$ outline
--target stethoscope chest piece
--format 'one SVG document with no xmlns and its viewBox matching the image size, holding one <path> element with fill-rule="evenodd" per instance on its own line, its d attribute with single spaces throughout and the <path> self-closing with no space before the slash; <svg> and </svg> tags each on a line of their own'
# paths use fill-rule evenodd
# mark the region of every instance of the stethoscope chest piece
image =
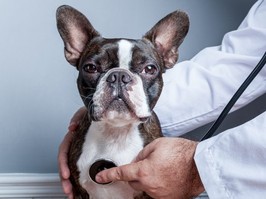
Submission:
<svg viewBox="0 0 266 199">
<path fill-rule="evenodd" d="M 116 165 L 113 161 L 104 159 L 98 159 L 100 160 L 96 160 L 91 166 L 89 170 L 89 175 L 92 180 L 96 183 L 99 184 L 103 184 L 101 183 L 96 182 L 95 178 L 98 173 L 104 170 L 109 169 L 115 167 L 116 167 Z M 108 182 L 110 183 L 102 183 L 105 184 L 109 184 L 113 182 Z"/>
</svg>

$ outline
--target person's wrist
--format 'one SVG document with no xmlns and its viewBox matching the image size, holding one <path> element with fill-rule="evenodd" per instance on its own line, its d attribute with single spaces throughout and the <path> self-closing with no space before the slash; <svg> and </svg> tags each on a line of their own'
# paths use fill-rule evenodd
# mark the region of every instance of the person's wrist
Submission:
<svg viewBox="0 0 266 199">
<path fill-rule="evenodd" d="M 196 163 L 194 159 L 195 152 L 198 144 L 198 142 L 195 142 L 193 147 L 194 151 L 193 154 L 192 158 L 193 156 L 192 171 L 192 197 L 195 197 L 201 194 L 205 190 L 199 174 Z"/>
</svg>

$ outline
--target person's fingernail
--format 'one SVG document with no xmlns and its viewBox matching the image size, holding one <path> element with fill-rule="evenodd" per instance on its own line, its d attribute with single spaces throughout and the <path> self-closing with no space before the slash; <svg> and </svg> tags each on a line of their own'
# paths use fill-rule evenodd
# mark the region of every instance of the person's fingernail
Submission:
<svg viewBox="0 0 266 199">
<path fill-rule="evenodd" d="M 103 178 L 101 176 L 97 175 L 96 174 L 95 180 L 99 183 L 103 183 Z"/>
<path fill-rule="evenodd" d="M 66 171 L 62 171 L 61 175 L 63 179 L 68 179 L 69 175 L 68 177 L 68 172 Z"/>
<path fill-rule="evenodd" d="M 73 199 L 74 198 L 72 194 L 68 196 L 68 199 Z"/>
</svg>

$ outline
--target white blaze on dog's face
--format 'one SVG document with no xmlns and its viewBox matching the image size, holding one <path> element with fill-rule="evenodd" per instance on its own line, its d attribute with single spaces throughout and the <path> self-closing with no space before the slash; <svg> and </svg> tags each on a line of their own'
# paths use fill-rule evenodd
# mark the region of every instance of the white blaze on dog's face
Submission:
<svg viewBox="0 0 266 199">
<path fill-rule="evenodd" d="M 144 88 L 142 80 L 139 75 L 130 71 L 130 65 L 132 61 L 132 57 L 133 45 L 130 41 L 124 40 L 117 41 L 118 47 L 117 55 L 118 59 L 118 67 L 110 69 L 99 81 L 96 91 L 93 96 L 94 112 L 97 115 L 102 114 L 102 120 L 113 123 L 118 125 L 128 123 L 142 119 L 148 118 L 151 114 L 151 110 L 148 104 L 148 100 L 144 91 Z M 106 110 L 102 109 L 107 106 Z M 108 78 L 110 79 L 108 82 Z"/>
</svg>

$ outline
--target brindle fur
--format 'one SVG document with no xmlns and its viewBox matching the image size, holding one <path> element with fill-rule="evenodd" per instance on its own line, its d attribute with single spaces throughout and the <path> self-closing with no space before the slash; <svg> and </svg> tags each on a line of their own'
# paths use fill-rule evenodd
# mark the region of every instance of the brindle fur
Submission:
<svg viewBox="0 0 266 199">
<path fill-rule="evenodd" d="M 77 130 L 73 135 L 73 140 L 71 144 L 68 156 L 70 173 L 71 173 L 70 179 L 73 186 L 73 190 L 74 196 L 75 199 L 88 199 L 90 198 L 87 192 L 83 189 L 79 183 L 79 175 L 80 173 L 77 167 L 77 162 L 81 154 L 82 150 L 83 144 L 85 141 L 86 134 L 91 123 L 91 121 L 88 114 L 86 114 L 80 124 L 78 129 Z M 145 141 L 144 146 L 145 146 L 152 141 L 157 138 L 162 136 L 161 129 L 159 123 L 159 121 L 155 113 L 153 112 L 152 116 L 144 123 L 140 124 L 139 127 L 140 132 L 142 136 Z M 134 199 L 153 199 L 145 193 L 142 193 L 142 194 L 135 197 Z"/>
</svg>

